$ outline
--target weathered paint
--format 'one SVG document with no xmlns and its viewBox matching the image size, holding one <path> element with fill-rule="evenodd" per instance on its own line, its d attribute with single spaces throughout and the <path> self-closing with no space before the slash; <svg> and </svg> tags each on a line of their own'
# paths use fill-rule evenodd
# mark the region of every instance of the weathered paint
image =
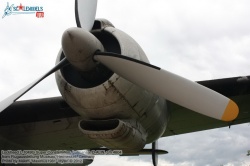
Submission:
<svg viewBox="0 0 250 166">
<path fill-rule="evenodd" d="M 78 113 L 86 120 L 94 119 L 96 120 L 101 119 L 113 119 L 115 118 L 125 120 L 130 120 L 132 119 L 141 124 L 145 131 L 146 139 L 146 143 L 152 142 L 159 138 L 163 133 L 167 125 L 167 109 L 165 100 L 124 79 L 115 73 L 103 83 L 99 85 L 88 88 L 79 88 L 67 82 L 63 76 L 62 71 L 56 71 L 56 79 L 60 92 L 67 103 Z M 145 62 L 149 62 L 144 52 L 134 39 L 133 39 L 125 33 L 113 27 L 106 27 L 98 33 L 105 33 L 110 35 L 118 41 L 120 53 L 123 55 L 131 57 Z M 57 63 L 61 59 L 62 51 L 60 49 L 57 59 Z M 105 46 L 111 43 L 101 43 Z M 120 67 L 126 67 L 125 65 Z"/>
</svg>

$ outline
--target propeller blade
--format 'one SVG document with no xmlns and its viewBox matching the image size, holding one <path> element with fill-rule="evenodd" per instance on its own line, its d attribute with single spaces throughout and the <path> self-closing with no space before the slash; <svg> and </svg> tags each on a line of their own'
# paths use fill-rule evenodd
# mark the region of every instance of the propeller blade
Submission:
<svg viewBox="0 0 250 166">
<path fill-rule="evenodd" d="M 85 29 L 89 31 L 92 29 L 94 23 L 96 12 L 97 4 L 97 0 L 75 0 L 75 15 L 77 27 L 80 27 Z"/>
<path fill-rule="evenodd" d="M 22 89 L 13 94 L 7 98 L 0 102 L 0 113 L 13 103 L 23 95 L 31 89 L 41 81 L 51 74 L 54 73 L 54 72 L 68 64 L 68 62 L 66 58 L 65 58 L 61 60 L 58 64 L 45 74 L 41 77 L 33 82 Z"/>
<path fill-rule="evenodd" d="M 118 54 L 101 52 L 97 52 L 94 56 L 94 60 L 99 61 L 110 69 L 114 72 L 128 80 L 158 95 L 170 101 L 194 111 L 207 116 L 220 120 L 227 121 L 231 121 L 237 117 L 239 110 L 237 105 L 233 101 L 226 97 L 216 92 L 201 85 L 169 72 L 160 68 L 147 63 L 124 56 Z"/>
</svg>

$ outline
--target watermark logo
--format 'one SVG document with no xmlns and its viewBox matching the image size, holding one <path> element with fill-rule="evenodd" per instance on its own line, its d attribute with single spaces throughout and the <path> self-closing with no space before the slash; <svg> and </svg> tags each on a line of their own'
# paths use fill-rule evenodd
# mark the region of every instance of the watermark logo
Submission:
<svg viewBox="0 0 250 166">
<path fill-rule="evenodd" d="M 43 6 L 32 6 L 22 5 L 22 3 L 19 4 L 21 5 L 16 5 L 12 4 L 10 5 L 8 1 L 7 4 L 7 5 L 5 9 L 4 8 L 4 13 L 2 17 L 2 19 L 6 17 L 7 16 L 21 14 L 33 14 L 38 18 L 43 18 L 44 16 L 44 11 Z"/>
</svg>

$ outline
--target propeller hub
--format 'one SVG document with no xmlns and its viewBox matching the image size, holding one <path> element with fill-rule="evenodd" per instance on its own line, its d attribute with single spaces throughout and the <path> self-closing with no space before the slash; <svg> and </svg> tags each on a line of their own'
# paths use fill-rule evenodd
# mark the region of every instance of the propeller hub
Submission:
<svg viewBox="0 0 250 166">
<path fill-rule="evenodd" d="M 84 72 L 93 70 L 95 68 L 96 64 L 93 60 L 93 55 L 94 55 L 96 51 L 104 51 L 104 49 L 101 43 L 94 35 L 87 31 L 81 28 L 69 28 L 63 33 L 62 40 L 62 48 L 65 55 L 69 62 L 77 69 Z"/>
</svg>

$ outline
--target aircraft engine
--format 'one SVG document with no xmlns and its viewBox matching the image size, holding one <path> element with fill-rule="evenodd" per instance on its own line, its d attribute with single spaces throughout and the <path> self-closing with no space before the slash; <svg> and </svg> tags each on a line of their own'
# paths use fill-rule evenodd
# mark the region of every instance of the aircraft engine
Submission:
<svg viewBox="0 0 250 166">
<path fill-rule="evenodd" d="M 56 79 L 59 90 L 66 102 L 78 113 L 85 119 L 96 119 L 119 118 L 124 119 L 141 116 L 148 108 L 144 106 L 156 101 L 156 100 L 153 94 L 135 85 L 116 74 L 111 71 L 103 65 L 99 63 L 89 65 L 87 68 L 83 67 L 76 62 L 75 62 L 56 72 Z M 108 52 L 112 52 L 122 54 L 142 61 L 149 62 L 140 46 L 129 36 L 125 33 L 113 27 L 113 26 L 108 20 L 99 20 L 95 22 L 93 30 L 91 32 L 91 40 L 95 37 L 97 41 L 101 43 L 104 50 Z M 64 51 L 60 50 L 56 62 L 57 64 L 64 56 Z M 89 59 L 93 58 L 90 53 L 89 57 L 85 57 L 82 59 Z M 69 51 L 80 53 L 76 51 L 70 47 Z M 71 58 L 67 58 L 71 63 Z M 72 59 L 75 61 L 75 55 Z M 79 70 L 79 68 L 83 68 L 83 70 Z M 76 67 L 72 65 L 77 64 Z M 72 38 L 69 33 L 70 39 Z M 86 63 L 82 64 L 86 66 Z M 126 67 L 125 65 L 120 67 Z"/>
<path fill-rule="evenodd" d="M 124 139 L 123 143 L 132 139 L 135 144 L 131 143 L 129 149 L 140 149 L 147 143 L 153 142 L 162 135 L 166 128 L 167 118 L 166 111 L 161 110 L 167 106 L 165 100 L 154 94 L 134 84 L 113 72 L 99 62 L 94 64 L 89 60 L 93 57 L 92 53 L 88 54 L 89 50 L 82 51 L 92 46 L 94 48 L 97 42 L 97 47 L 105 51 L 124 55 L 144 62 L 148 62 L 146 55 L 136 41 L 125 33 L 117 29 L 107 20 L 97 20 L 90 34 L 83 29 L 71 28 L 64 33 L 62 45 L 68 40 L 72 40 L 63 48 L 67 50 L 60 50 L 56 61 L 57 64 L 64 56 L 64 52 L 73 57 L 67 58 L 70 64 L 57 71 L 55 75 L 57 84 L 60 92 L 62 96 L 72 109 L 78 113 L 86 121 L 82 121 L 80 126 L 87 135 L 92 138 L 92 129 L 91 125 L 95 126 L 94 124 L 98 125 L 98 129 L 102 124 L 105 127 L 110 127 L 109 135 L 106 139 L 100 135 L 94 140 L 103 146 L 105 141 L 114 131 L 119 130 L 124 133 L 112 139 L 115 140 L 122 139 L 126 132 L 131 133 Z M 78 57 L 74 54 L 86 56 L 78 60 L 83 60 L 82 67 L 78 62 L 74 62 Z M 122 148 L 122 146 L 117 140 L 111 145 L 106 146 L 112 148 L 116 146 Z M 78 45 L 82 42 L 84 46 L 79 49 L 74 49 L 74 45 Z M 85 131 L 86 124 L 91 129 Z M 88 46 L 90 38 L 92 45 Z M 134 118 L 136 122 L 130 122 Z M 122 68 L 126 68 L 126 66 L 119 66 Z M 84 35 L 80 34 L 83 30 Z M 73 43 L 71 48 L 69 44 Z M 112 120 L 114 119 L 123 119 L 121 120 Z M 84 39 L 86 35 L 88 39 Z M 86 65 L 89 61 L 90 65 Z"/>
</svg>

